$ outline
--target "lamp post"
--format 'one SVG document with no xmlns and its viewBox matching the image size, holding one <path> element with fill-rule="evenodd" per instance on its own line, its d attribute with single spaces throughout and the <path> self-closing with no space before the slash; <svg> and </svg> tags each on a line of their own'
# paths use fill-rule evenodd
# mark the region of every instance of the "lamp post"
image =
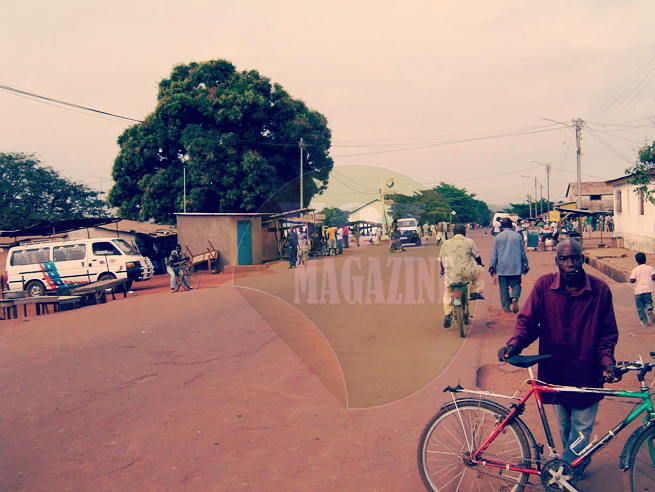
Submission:
<svg viewBox="0 0 655 492">
<path fill-rule="evenodd" d="M 526 159 L 530 162 L 531 162 L 542 165 L 546 167 L 547 183 L 547 203 L 548 201 L 547 211 L 550 211 L 550 191 L 549 184 L 551 172 L 551 164 L 549 163 L 544 163 L 532 160 L 533 159 Z"/>
<path fill-rule="evenodd" d="M 186 166 L 189 159 L 187 154 L 179 154 L 179 157 L 182 162 L 183 166 L 183 212 L 186 213 Z"/>
</svg>

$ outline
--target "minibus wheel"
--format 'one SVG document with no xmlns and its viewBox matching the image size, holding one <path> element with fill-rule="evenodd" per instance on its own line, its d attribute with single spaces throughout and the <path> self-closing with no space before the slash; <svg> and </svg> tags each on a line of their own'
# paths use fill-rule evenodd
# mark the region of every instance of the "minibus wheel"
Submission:
<svg viewBox="0 0 655 492">
<path fill-rule="evenodd" d="M 37 280 L 33 280 L 28 282 L 25 289 L 28 297 L 34 297 L 43 296 L 45 292 L 45 287 L 42 282 Z"/>
</svg>

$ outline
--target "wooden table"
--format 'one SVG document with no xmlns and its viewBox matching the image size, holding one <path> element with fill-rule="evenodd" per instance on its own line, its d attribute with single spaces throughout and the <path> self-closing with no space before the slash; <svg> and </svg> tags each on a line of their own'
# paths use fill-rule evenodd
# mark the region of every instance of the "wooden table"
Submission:
<svg viewBox="0 0 655 492">
<path fill-rule="evenodd" d="M 18 317 L 17 316 L 17 309 L 13 299 L 0 299 L 0 307 L 3 313 L 3 319 L 11 319 L 13 313 L 14 318 Z"/>
<path fill-rule="evenodd" d="M 124 297 L 127 296 L 126 284 L 130 281 L 127 279 L 112 279 L 95 282 L 71 289 L 70 294 L 74 296 L 82 296 L 82 305 L 95 304 L 106 302 L 106 291 L 111 290 L 112 299 L 116 299 L 115 294 L 116 290 L 122 290 Z"/>
<path fill-rule="evenodd" d="M 53 306 L 54 312 L 58 312 L 59 308 L 62 303 L 69 304 L 76 304 L 81 298 L 78 296 L 40 296 L 36 297 L 32 297 L 12 299 L 4 299 L 0 300 L 0 307 L 3 311 L 4 319 L 11 319 L 13 314 L 13 318 L 17 318 L 17 308 L 22 305 L 24 317 L 27 317 L 27 305 L 34 305 L 37 316 L 48 312 L 48 306 Z"/>
</svg>

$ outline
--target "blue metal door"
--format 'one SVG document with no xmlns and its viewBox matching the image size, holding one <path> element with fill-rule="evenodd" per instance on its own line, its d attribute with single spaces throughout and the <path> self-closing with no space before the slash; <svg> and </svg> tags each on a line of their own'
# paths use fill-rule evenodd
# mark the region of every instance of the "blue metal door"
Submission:
<svg viewBox="0 0 655 492">
<path fill-rule="evenodd" d="M 251 220 L 237 220 L 237 229 L 238 251 L 238 265 L 251 265 L 253 260 L 252 257 L 252 243 Z"/>
</svg>

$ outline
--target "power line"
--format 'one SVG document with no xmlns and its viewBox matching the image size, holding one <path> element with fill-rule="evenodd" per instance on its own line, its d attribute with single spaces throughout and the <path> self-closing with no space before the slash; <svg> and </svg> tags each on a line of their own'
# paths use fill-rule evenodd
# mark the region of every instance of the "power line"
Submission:
<svg viewBox="0 0 655 492">
<path fill-rule="evenodd" d="M 72 103 L 67 102 L 51 98 L 27 91 L 2 84 L 0 84 L 0 90 L 13 94 L 38 100 L 39 101 L 44 101 L 74 108 L 110 117 L 139 123 L 143 123 L 143 121 L 107 112 Z"/>
<path fill-rule="evenodd" d="M 454 140 L 423 144 L 410 147 L 405 147 L 401 148 L 359 153 L 333 156 L 334 159 L 348 157 L 398 152 L 411 150 L 415 150 L 440 146 L 450 145 L 474 141 L 507 137 L 520 136 L 537 133 L 549 132 L 551 131 L 558 130 L 558 128 L 553 128 L 554 124 L 541 127 L 536 127 L 540 129 L 533 129 L 521 130 L 505 133 L 501 133 L 477 137 L 459 138 Z"/>
</svg>

